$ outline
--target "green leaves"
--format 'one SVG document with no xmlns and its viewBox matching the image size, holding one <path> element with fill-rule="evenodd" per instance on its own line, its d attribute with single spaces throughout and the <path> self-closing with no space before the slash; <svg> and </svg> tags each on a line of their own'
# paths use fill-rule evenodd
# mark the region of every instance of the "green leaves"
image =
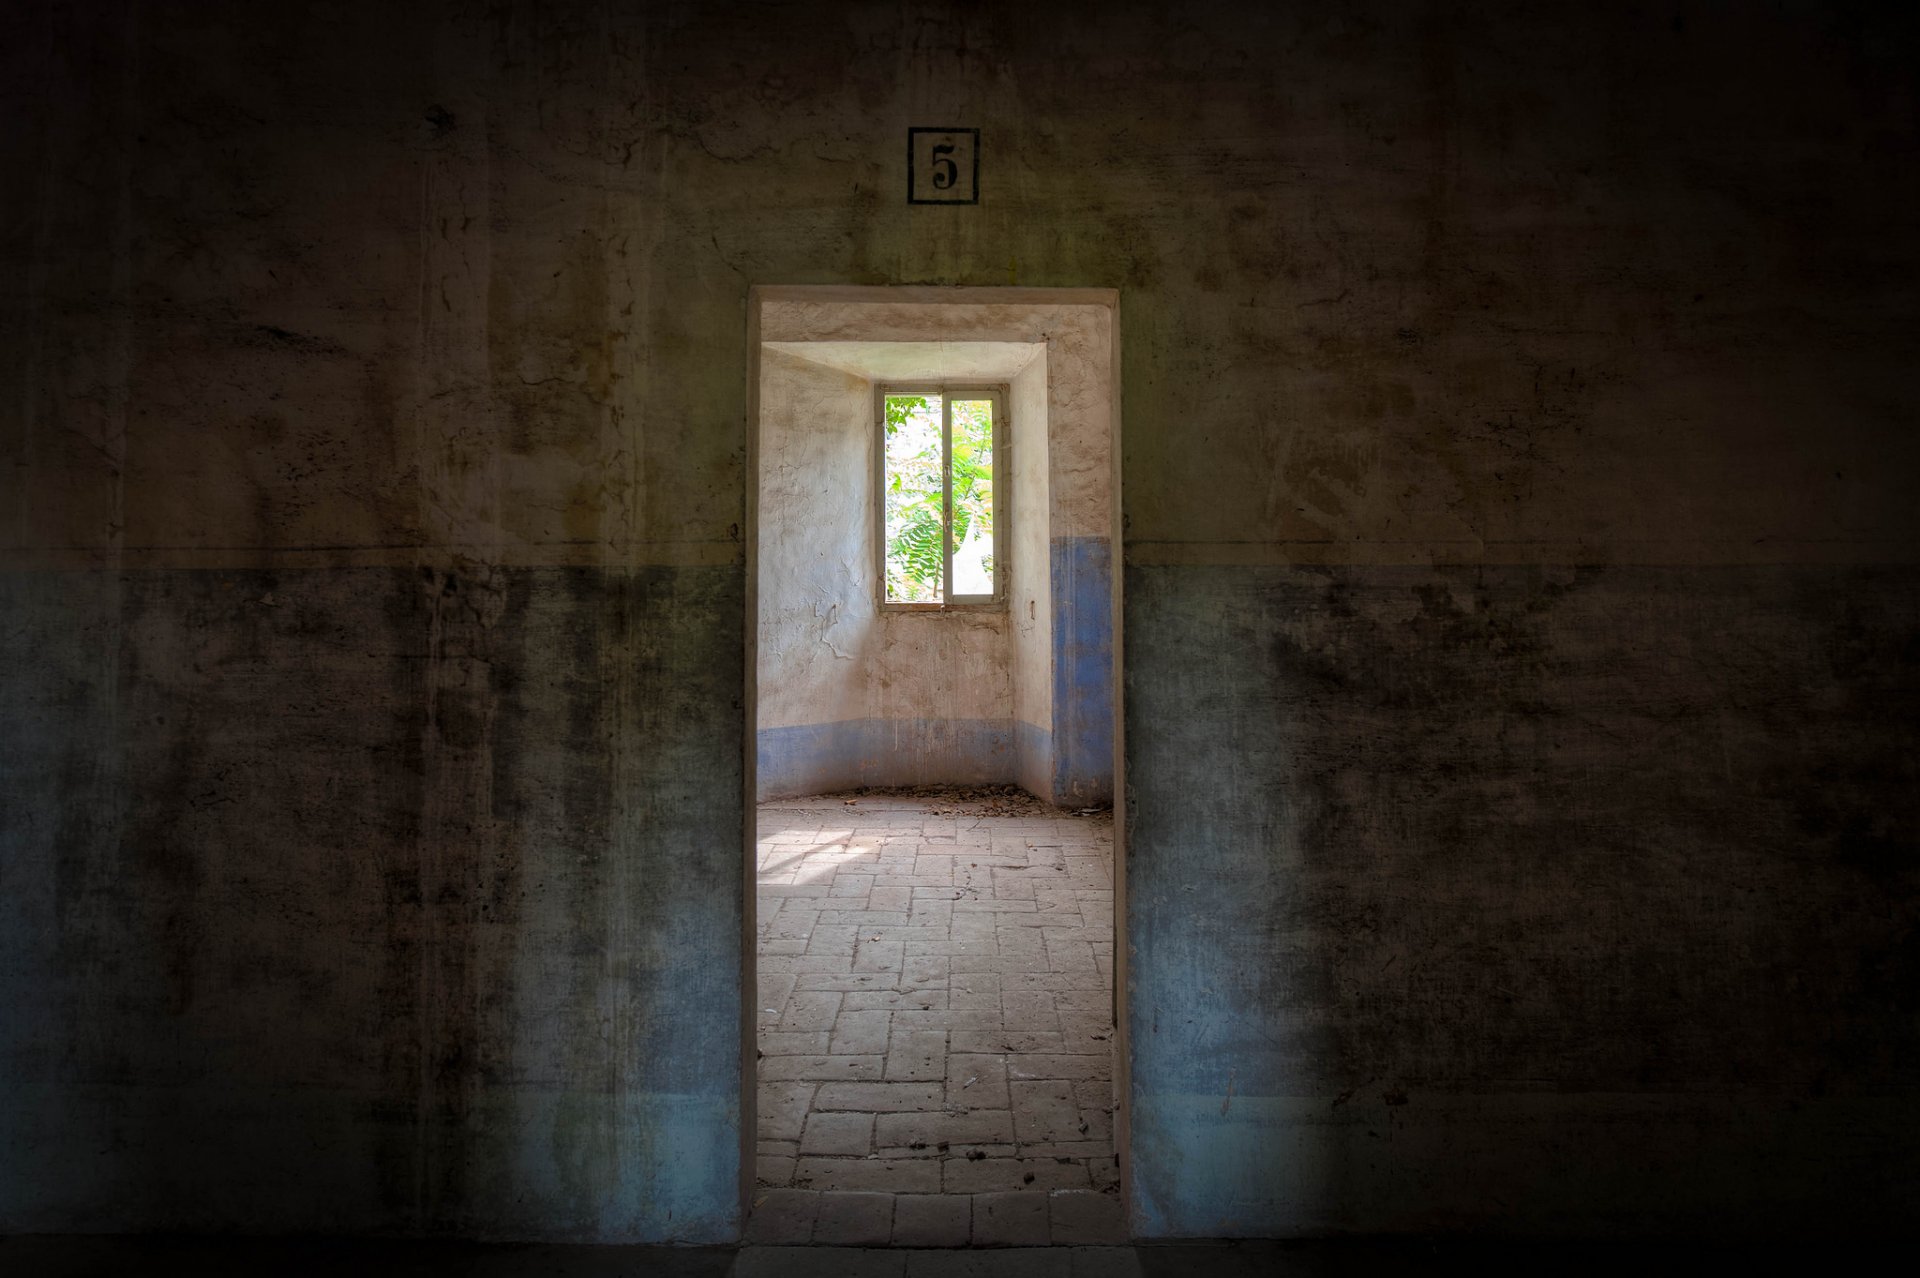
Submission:
<svg viewBox="0 0 1920 1278">
<path fill-rule="evenodd" d="M 930 402 L 927 397 L 915 395 L 890 395 L 885 398 L 884 404 L 887 433 L 890 439 L 899 427 L 906 425 L 915 417 L 931 411 L 937 415 L 937 400 Z"/>
<path fill-rule="evenodd" d="M 994 519 L 993 448 L 993 403 L 987 399 L 955 399 L 944 405 L 940 396 L 901 394 L 883 398 L 885 475 L 886 599 L 895 602 L 943 602 L 947 555 L 977 535 L 987 540 L 984 562 L 977 546 L 970 552 L 976 580 L 983 565 L 990 582 L 993 570 L 991 548 Z M 946 543 L 942 446 L 943 416 L 951 421 L 951 548 Z"/>
<path fill-rule="evenodd" d="M 887 543 L 886 564 L 886 598 L 896 602 L 941 602 L 944 573 L 940 426 L 941 410 L 939 398 L 916 395 L 888 395 L 884 401 L 886 464 L 885 518 Z"/>
</svg>

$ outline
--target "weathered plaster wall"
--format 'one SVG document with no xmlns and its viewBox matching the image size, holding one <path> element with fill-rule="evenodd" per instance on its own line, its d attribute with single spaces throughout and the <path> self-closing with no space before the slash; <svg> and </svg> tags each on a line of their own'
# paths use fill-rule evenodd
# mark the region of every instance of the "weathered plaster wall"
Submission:
<svg viewBox="0 0 1920 1278">
<path fill-rule="evenodd" d="M 1008 402 L 1013 428 L 1009 490 L 1012 523 L 1008 589 L 1013 656 L 1012 673 L 1016 781 L 1031 794 L 1051 798 L 1053 782 L 1052 598 L 1049 561 L 1049 528 L 1047 363 L 1043 356 L 1029 364 L 1010 382 Z"/>
<path fill-rule="evenodd" d="M 747 289 L 754 282 L 1118 287 L 1123 335 L 1132 1211 L 1141 1232 L 1910 1230 L 1916 1178 L 1916 563 L 1915 30 L 1895 6 L 1119 6 L 1084 16 L 1025 4 L 584 6 L 7 4 L 0 18 L 0 520 L 6 544 L 0 663 L 0 1229 L 312 1228 L 709 1240 L 736 1229 Z M 931 121 L 981 127 L 983 202 L 953 209 L 904 204 L 904 128 Z"/>
<path fill-rule="evenodd" d="M 346 5 L 324 10 L 53 4 L 0 9 L 0 523 L 6 538 L 0 585 L 0 1230 L 364 1230 L 569 1238 L 718 1240 L 738 1225 L 741 747 L 740 449 L 743 357 L 706 375 L 689 358 L 698 315 L 655 291 L 662 227 L 604 147 L 613 88 L 640 69 L 607 38 L 581 44 L 566 17 L 522 25 L 452 8 Z"/>
<path fill-rule="evenodd" d="M 1112 312 L 1089 308 L 1075 328 L 1055 330 L 1049 337 L 1048 526 L 1048 574 L 1052 613 L 1052 802 L 1073 807 L 1111 803 L 1114 793 L 1115 704 L 1113 563 L 1111 551 L 1114 518 L 1112 437 L 1111 366 L 1115 338 Z"/>
<path fill-rule="evenodd" d="M 801 753 L 923 760 L 900 765 L 912 780 L 1020 780 L 1034 793 L 1062 805 L 1103 804 L 1112 800 L 1114 748 L 1111 525 L 1113 520 L 1112 391 L 1114 316 L 1107 304 L 1039 298 L 955 304 L 784 296 L 766 300 L 759 323 L 770 347 L 878 378 L 972 378 L 1009 382 L 1025 370 L 1026 407 L 1012 414 L 1019 442 L 1014 447 L 1015 466 L 1040 467 L 1014 476 L 1011 602 L 1033 600 L 1035 617 L 1006 616 L 1014 646 L 1013 696 L 1027 707 L 999 725 L 962 726 L 958 717 L 928 719 L 906 734 L 854 725 L 787 738 L 766 758 L 774 775 L 784 778 L 803 770 L 782 762 Z M 1000 770 L 968 771 L 971 761 L 1008 751 Z M 934 635 L 934 619 L 920 617 L 903 629 Z M 933 750 L 910 746 L 928 733 L 939 734 Z M 901 665 L 901 687 L 914 687 L 912 665 Z M 1044 715 L 1032 708 L 1044 698 Z"/>
<path fill-rule="evenodd" d="M 758 791 L 761 797 L 824 792 L 859 784 L 861 753 L 819 748 L 821 731 L 863 719 L 875 632 L 873 551 L 876 513 L 872 503 L 859 500 L 873 472 L 872 385 L 865 378 L 782 351 L 766 350 L 760 364 L 759 496 L 758 521 L 760 564 L 757 628 Z"/>
<path fill-rule="evenodd" d="M 763 342 L 760 420 L 759 588 L 757 666 L 756 793 L 763 798 L 821 793 L 858 786 L 1006 783 L 1016 779 L 1016 737 L 1013 718 L 1014 641 L 1005 611 L 934 615 L 881 609 L 876 546 L 878 510 L 874 497 L 875 381 L 953 379 L 1007 380 L 1039 356 L 1037 343 L 941 341 L 937 342 Z"/>
</svg>

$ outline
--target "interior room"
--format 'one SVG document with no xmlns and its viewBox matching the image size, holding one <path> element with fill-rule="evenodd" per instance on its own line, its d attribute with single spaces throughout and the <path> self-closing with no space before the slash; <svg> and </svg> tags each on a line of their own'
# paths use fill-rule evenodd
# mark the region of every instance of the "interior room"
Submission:
<svg viewBox="0 0 1920 1278">
<path fill-rule="evenodd" d="M 965 301 L 908 290 L 756 290 L 758 357 L 755 535 L 756 1052 L 756 1233 L 799 1241 L 920 1246 L 1125 1242 L 1114 1139 L 1114 650 L 1114 294 L 1096 291 L 970 290 Z"/>
<path fill-rule="evenodd" d="M 310 3 L 0 0 L 0 1273 L 1112 1274 L 1835 1266 L 1920 1231 L 1920 287 L 1920 7 L 1819 0 L 1491 3 L 535 0 Z"/>
</svg>

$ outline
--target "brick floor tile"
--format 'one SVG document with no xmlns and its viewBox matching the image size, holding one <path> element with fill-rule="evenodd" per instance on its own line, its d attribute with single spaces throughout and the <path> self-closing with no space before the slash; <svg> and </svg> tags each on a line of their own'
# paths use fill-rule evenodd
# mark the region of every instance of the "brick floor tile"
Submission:
<svg viewBox="0 0 1920 1278">
<path fill-rule="evenodd" d="M 1061 1027 L 1050 992 L 1032 992 L 1028 993 L 1007 993 L 1002 995 L 1003 1025 L 1010 1030 L 1043 1031 L 1059 1031 Z"/>
<path fill-rule="evenodd" d="M 895 1247 L 965 1247 L 971 1239 L 972 1199 L 968 1196 L 932 1194 L 903 1194 L 896 1196 L 892 1242 Z"/>
<path fill-rule="evenodd" d="M 947 1046 L 947 1032 L 935 1030 L 905 1030 L 895 1029 L 886 1059 L 885 1076 L 889 1081 L 944 1080 Z"/>
<path fill-rule="evenodd" d="M 1009 1079 L 1044 1078 L 1085 1079 L 1105 1079 L 1111 1076 L 1111 1055 L 1073 1055 L 1029 1054 L 1016 1052 L 1009 1057 Z"/>
<path fill-rule="evenodd" d="M 1016 1137 L 1024 1144 L 1031 1142 L 1076 1140 L 1080 1137 L 1080 1113 L 1071 1083 L 1064 1079 L 1010 1082 L 1011 1109 Z"/>
<path fill-rule="evenodd" d="M 891 1240 L 894 1209 L 894 1194 L 881 1192 L 825 1192 L 820 1194 L 814 1226 L 813 1241 L 816 1245 L 883 1246 Z"/>
<path fill-rule="evenodd" d="M 998 1054 L 970 1054 L 950 1052 L 947 1063 L 945 1097 L 947 1104 L 988 1109 L 1007 1109 L 1010 1103 L 1005 1056 Z"/>
<path fill-rule="evenodd" d="M 1055 1245 L 1118 1245 L 1127 1242 L 1122 1210 L 1117 1196 L 1092 1191 L 1062 1190 L 1048 1194 L 1051 1242 Z"/>
<path fill-rule="evenodd" d="M 1028 912 L 997 912 L 993 915 L 996 927 L 1003 929 L 1019 929 L 1028 930 L 1041 934 L 1043 939 L 1045 931 L 1078 930 L 1080 919 L 1079 913 L 1043 911 Z"/>
<path fill-rule="evenodd" d="M 773 1030 L 762 1030 L 757 1037 L 760 1051 L 767 1056 L 784 1055 L 827 1054 L 829 1034 L 825 1031 L 785 1032 Z"/>
<path fill-rule="evenodd" d="M 1015 867 L 1002 867 L 993 876 L 992 891 L 994 898 L 1008 900 L 1034 900 L 1035 880 Z"/>
<path fill-rule="evenodd" d="M 836 954 L 852 950 L 860 929 L 850 925 L 831 926 L 817 923 L 808 934 L 806 954 Z"/>
<path fill-rule="evenodd" d="M 828 991 L 845 992 L 893 988 L 893 983 L 885 974 L 841 972 L 800 973 L 796 977 L 796 991 Z"/>
<path fill-rule="evenodd" d="M 1113 1028 L 1101 1021 L 1092 1022 L 1100 1027 L 1095 1029 L 1087 1022 L 1070 1022 L 1063 1016 L 1062 1050 L 1064 1054 L 1096 1055 L 1111 1052 L 1113 1045 Z"/>
<path fill-rule="evenodd" d="M 1069 974 L 1030 969 L 1001 974 L 1003 995 L 1040 992 L 1057 993 L 1075 988 L 1074 978 Z M 804 977 L 796 988 L 807 989 Z"/>
<path fill-rule="evenodd" d="M 943 930 L 928 929 L 907 938 L 907 955 L 911 958 L 937 957 L 958 962 L 997 960 L 1000 953 L 996 941 L 990 937 L 975 939 L 950 934 Z M 1042 961 L 1036 958 L 1027 961 L 1028 966 L 1037 966 Z"/>
<path fill-rule="evenodd" d="M 812 1082 L 771 1082 L 763 1080 L 758 1087 L 757 1106 L 757 1130 L 761 1139 L 797 1140 L 804 1124 L 804 1118 L 818 1085 Z"/>
<path fill-rule="evenodd" d="M 767 971 L 802 973 L 831 972 L 847 973 L 852 969 L 852 955 L 831 955 L 785 954 L 769 953 L 763 946 L 759 962 L 759 969 Z"/>
<path fill-rule="evenodd" d="M 1015 1152 L 1018 1157 L 1036 1159 L 1064 1159 L 1083 1162 L 1096 1158 L 1108 1156 L 1114 1148 L 1110 1137 L 1103 1139 L 1082 1139 L 1074 1141 L 1019 1143 Z"/>
<path fill-rule="evenodd" d="M 744 1239 L 749 1244 L 772 1245 L 788 1245 L 803 1244 L 811 1239 L 819 1195 L 813 1191 L 786 1189 L 773 1189 L 754 1197 Z"/>
<path fill-rule="evenodd" d="M 950 968 L 947 958 L 940 956 L 918 956 L 906 960 L 901 974 L 902 988 L 947 988 Z"/>
<path fill-rule="evenodd" d="M 948 991 L 941 989 L 917 989 L 904 991 L 889 990 L 849 991 L 842 1003 L 843 1013 L 866 1011 L 946 1011 L 950 1003 Z"/>
<path fill-rule="evenodd" d="M 857 1111 L 873 1113 L 925 1111 L 937 1108 L 942 1104 L 942 1085 L 930 1082 L 890 1083 L 873 1082 L 831 1082 L 818 1084 L 818 1092 L 811 1095 L 812 1106 L 823 1111 Z M 799 1126 L 794 1126 L 794 1138 L 797 1139 Z"/>
<path fill-rule="evenodd" d="M 1082 1109 L 1102 1109 L 1110 1112 L 1116 1107 L 1117 1099 L 1112 1081 L 1104 1079 L 1075 1080 L 1076 1098 Z"/>
<path fill-rule="evenodd" d="M 1000 977 L 999 973 L 965 972 L 956 963 L 948 983 L 949 1006 L 955 1010 L 999 1009 L 1001 994 Z"/>
<path fill-rule="evenodd" d="M 865 897 L 872 888 L 874 878 L 873 874 L 853 873 L 843 871 L 835 876 L 830 893 L 831 897 Z"/>
<path fill-rule="evenodd" d="M 1086 1013 L 1099 1016 L 1110 1027 L 1113 1008 L 1112 990 L 1101 988 L 1087 989 L 1065 989 L 1053 991 L 1056 1007 L 1060 1012 Z"/>
<path fill-rule="evenodd" d="M 932 1010 L 902 1010 L 893 1015 L 893 1023 L 896 1029 L 909 1030 L 961 1030 L 990 1031 L 1003 1025 L 1001 1015 L 994 1010 L 969 1010 L 956 1012 L 944 1009 Z"/>
<path fill-rule="evenodd" d="M 1088 943 L 1084 939 L 1066 940 L 1052 940 L 1056 933 L 1053 929 L 1047 929 L 1046 951 L 1050 970 L 1059 971 L 1073 971 L 1097 968 L 1096 956 Z"/>
<path fill-rule="evenodd" d="M 841 998 L 837 992 L 801 990 L 794 993 L 790 998 L 777 1024 L 780 1031 L 829 1031 L 839 1011 Z"/>
<path fill-rule="evenodd" d="M 983 1109 L 962 1113 L 940 1111 L 881 1114 L 875 1119 L 874 1140 L 877 1148 L 895 1148 L 921 1144 L 933 1148 L 943 1142 L 953 1145 L 1011 1144 L 1015 1138 L 1013 1117 L 1009 1111 Z"/>
<path fill-rule="evenodd" d="M 826 1081 L 851 1080 L 876 1080 L 882 1077 L 885 1057 L 876 1055 L 856 1056 L 768 1056 L 759 1060 L 758 1077 L 764 1081 L 815 1080 Z"/>
<path fill-rule="evenodd" d="M 998 931 L 993 941 L 995 952 L 1002 956 L 1018 956 L 1034 969 L 1053 970 L 1043 935 L 1036 929 L 1025 929 L 1014 927 Z"/>
<path fill-rule="evenodd" d="M 760 935 L 767 939 L 807 939 L 817 925 L 818 908 L 802 908 L 806 904 L 798 899 L 788 899 L 772 917 L 761 920 Z"/>
<path fill-rule="evenodd" d="M 1090 1188 L 1091 1183 L 1087 1166 L 1079 1162 L 1060 1163 L 1051 1158 L 990 1157 L 978 1160 L 950 1157 L 942 1162 L 944 1193 L 971 1193 L 1049 1190 L 1059 1188 Z"/>
<path fill-rule="evenodd" d="M 908 926 L 909 914 L 905 909 L 894 911 L 866 908 L 824 909 L 819 916 L 819 926 L 849 926 L 855 928 L 860 935 L 870 938 L 876 930 L 889 928 L 903 928 Z"/>
<path fill-rule="evenodd" d="M 842 1011 L 834 1024 L 830 1047 L 814 1050 L 839 1055 L 884 1054 L 887 1050 L 893 1015 L 885 1011 Z M 762 1035 L 763 1040 L 772 1036 Z"/>
<path fill-rule="evenodd" d="M 950 1052 L 969 1054 L 1004 1054 L 1015 1051 L 1028 1052 L 1056 1052 L 1065 1050 L 1061 1036 L 1055 1033 L 1013 1032 L 1001 1028 L 984 1030 L 958 1030 L 952 1032 L 949 1042 Z"/>
<path fill-rule="evenodd" d="M 1047 1246 L 1050 1236 L 1048 1195 L 1026 1192 L 987 1192 L 974 1195 L 973 1203 L 973 1244 L 978 1247 Z"/>
<path fill-rule="evenodd" d="M 1089 1011 L 1064 1007 L 1060 1013 L 1060 1028 L 1070 1041 L 1088 1045 L 1074 1051 L 1086 1055 L 1114 1051 L 1114 1023 L 1105 1010 Z M 1060 1004 L 1060 998 L 1054 995 L 1054 1004 Z"/>
<path fill-rule="evenodd" d="M 1014 974 L 1030 972 L 1039 962 L 1034 955 L 1015 953 L 1003 954 L 981 960 L 977 965 L 982 970 L 997 972 L 1004 974 Z M 1053 973 L 1064 983 L 1074 981 L 1078 974 L 1074 973 Z"/>
<path fill-rule="evenodd" d="M 863 1157 L 873 1151 L 872 1138 L 875 1119 L 873 1115 L 860 1113 L 831 1113 L 813 1112 L 808 1115 L 799 1144 L 799 1155 L 835 1155 Z"/>
<path fill-rule="evenodd" d="M 902 926 L 879 927 L 863 930 L 862 935 L 868 941 L 884 941 L 903 945 L 905 954 L 912 955 L 915 951 L 912 944 L 922 942 L 932 936 L 939 936 L 942 930 L 919 927 L 910 923 Z"/>
<path fill-rule="evenodd" d="M 758 998 L 756 1016 L 762 1023 L 777 1019 L 794 989 L 797 975 L 789 973 L 758 972 L 757 977 Z"/>
<path fill-rule="evenodd" d="M 795 1186 L 823 1190 L 871 1191 L 907 1193 L 938 1193 L 941 1188 L 941 1166 L 937 1160 L 913 1159 L 801 1157 L 794 1173 Z"/>
<path fill-rule="evenodd" d="M 860 938 L 855 945 L 853 969 L 860 972 L 896 972 L 901 969 L 904 957 L 903 943 L 898 941 L 872 941 Z"/>
</svg>

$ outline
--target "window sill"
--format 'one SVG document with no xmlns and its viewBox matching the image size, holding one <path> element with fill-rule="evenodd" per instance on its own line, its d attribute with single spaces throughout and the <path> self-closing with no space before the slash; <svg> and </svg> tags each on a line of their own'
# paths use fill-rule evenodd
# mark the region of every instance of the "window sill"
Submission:
<svg viewBox="0 0 1920 1278">
<path fill-rule="evenodd" d="M 878 609 L 883 613 L 900 613 L 923 614 L 1005 612 L 1008 607 L 1006 599 L 975 602 L 933 603 L 881 602 Z"/>
</svg>

